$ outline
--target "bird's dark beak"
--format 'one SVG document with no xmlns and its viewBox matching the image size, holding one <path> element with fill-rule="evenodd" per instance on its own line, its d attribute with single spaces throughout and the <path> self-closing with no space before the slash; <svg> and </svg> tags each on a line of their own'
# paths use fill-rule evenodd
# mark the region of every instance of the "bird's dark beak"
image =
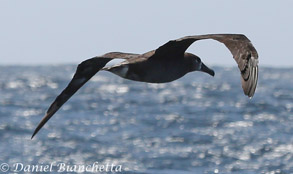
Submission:
<svg viewBox="0 0 293 174">
<path fill-rule="evenodd" d="M 207 67 L 204 63 L 202 63 L 200 71 L 210 74 L 212 76 L 216 75 L 215 74 L 215 72 L 211 69 Z"/>
</svg>

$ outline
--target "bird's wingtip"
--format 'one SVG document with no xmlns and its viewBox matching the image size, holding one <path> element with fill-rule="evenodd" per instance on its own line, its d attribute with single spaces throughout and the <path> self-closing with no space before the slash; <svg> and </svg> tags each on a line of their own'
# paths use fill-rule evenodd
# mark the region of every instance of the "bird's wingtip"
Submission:
<svg viewBox="0 0 293 174">
<path fill-rule="evenodd" d="M 40 130 L 39 125 L 38 126 L 34 131 L 31 137 L 31 141 L 34 137 L 38 132 Z"/>
<path fill-rule="evenodd" d="M 31 141 L 33 139 L 36 133 L 34 132 L 32 136 L 31 137 Z"/>
<path fill-rule="evenodd" d="M 36 134 L 37 134 L 41 127 L 40 126 L 39 124 L 38 126 L 34 131 L 31 137 L 31 141 L 33 139 Z"/>
<path fill-rule="evenodd" d="M 31 138 L 32 140 L 33 138 L 45 124 L 54 114 L 59 108 L 60 107 L 55 107 L 55 105 L 52 105 L 54 106 L 50 109 L 49 110 L 51 111 L 48 111 L 38 125 L 33 134 Z"/>
</svg>

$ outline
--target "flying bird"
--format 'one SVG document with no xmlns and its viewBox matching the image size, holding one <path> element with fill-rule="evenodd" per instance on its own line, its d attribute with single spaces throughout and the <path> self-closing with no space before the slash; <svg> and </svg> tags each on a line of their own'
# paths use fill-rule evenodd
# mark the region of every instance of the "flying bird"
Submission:
<svg viewBox="0 0 293 174">
<path fill-rule="evenodd" d="M 173 81 L 180 78 L 189 72 L 200 71 L 207 73 L 212 76 L 215 75 L 214 71 L 206 66 L 199 57 L 193 54 L 185 52 L 191 44 L 198 40 L 209 39 L 213 39 L 222 43 L 229 49 L 238 65 L 240 71 L 243 91 L 245 95 L 251 98 L 254 94 L 256 89 L 258 78 L 258 55 L 256 50 L 250 41 L 245 35 L 239 34 L 208 34 L 204 35 L 187 36 L 178 39 L 169 41 L 155 50 L 150 51 L 143 54 L 139 54 L 116 52 L 107 53 L 101 56 L 97 56 L 86 60 L 82 62 L 78 65 L 75 73 L 68 85 L 55 100 L 51 105 L 43 118 L 35 130 L 31 138 L 33 138 L 44 125 L 59 109 L 72 95 L 100 70 L 108 71 L 126 79 L 143 82 L 154 83 L 164 83 Z M 115 65 L 108 67 L 104 67 L 110 60 L 117 59 L 125 59 L 124 61 Z"/>
</svg>

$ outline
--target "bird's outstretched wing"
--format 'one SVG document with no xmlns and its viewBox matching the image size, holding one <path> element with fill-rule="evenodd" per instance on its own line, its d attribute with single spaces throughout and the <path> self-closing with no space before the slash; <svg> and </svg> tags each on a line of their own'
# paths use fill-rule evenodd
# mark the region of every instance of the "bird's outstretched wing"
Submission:
<svg viewBox="0 0 293 174">
<path fill-rule="evenodd" d="M 126 53 L 116 52 L 112 52 L 106 54 L 102 56 L 93 57 L 93 58 L 86 60 L 79 64 L 73 77 L 66 88 L 62 91 L 60 95 L 56 97 L 55 101 L 53 102 L 47 111 L 45 115 L 35 130 L 31 138 L 33 138 L 44 125 L 59 109 L 64 103 L 92 77 L 100 70 L 110 61 L 113 59 L 118 58 L 127 59 L 137 55 L 138 54 Z"/>
<path fill-rule="evenodd" d="M 168 42 L 157 49 L 153 58 L 163 58 L 176 57 L 174 56 L 167 56 L 170 55 L 183 55 L 184 53 L 191 44 L 198 40 L 207 39 L 213 39 L 218 41 L 224 44 L 229 49 L 233 56 L 233 57 L 237 63 L 241 73 L 242 79 L 242 87 L 245 94 L 250 97 L 254 95 L 257 84 L 258 78 L 258 54 L 256 50 L 250 41 L 245 35 L 239 34 L 211 34 L 207 35 L 188 36 L 174 40 Z M 177 57 L 183 57 L 179 56 Z"/>
</svg>

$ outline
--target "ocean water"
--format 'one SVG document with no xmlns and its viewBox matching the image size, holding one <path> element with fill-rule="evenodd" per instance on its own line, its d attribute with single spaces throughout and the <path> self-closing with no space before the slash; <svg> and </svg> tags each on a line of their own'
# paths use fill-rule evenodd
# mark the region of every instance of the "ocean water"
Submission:
<svg viewBox="0 0 293 174">
<path fill-rule="evenodd" d="M 293 173 L 293 68 L 270 68 L 260 67 L 259 82 L 254 98 L 250 99 L 243 94 L 240 82 L 240 74 L 237 68 L 212 67 L 216 73 L 215 77 L 197 72 L 191 73 L 176 81 L 165 84 L 154 84 L 142 83 L 126 80 L 107 72 L 100 72 L 95 76 L 83 87 L 54 115 L 40 132 L 31 140 L 31 135 L 47 109 L 56 96 L 61 92 L 70 80 L 77 66 L 71 65 L 62 65 L 58 66 L 0 66 L 0 173 L 43 173 L 46 166 L 52 166 L 51 173 L 72 173 L 83 172 L 76 169 L 81 166 L 98 169 L 95 173 L 162 174 L 228 173 L 236 174 L 276 173 Z M 111 165 L 117 171 L 110 171 L 107 165 Z M 67 170 L 60 170 L 61 165 L 66 166 Z M 88 169 L 82 173 L 91 173 Z"/>
</svg>

